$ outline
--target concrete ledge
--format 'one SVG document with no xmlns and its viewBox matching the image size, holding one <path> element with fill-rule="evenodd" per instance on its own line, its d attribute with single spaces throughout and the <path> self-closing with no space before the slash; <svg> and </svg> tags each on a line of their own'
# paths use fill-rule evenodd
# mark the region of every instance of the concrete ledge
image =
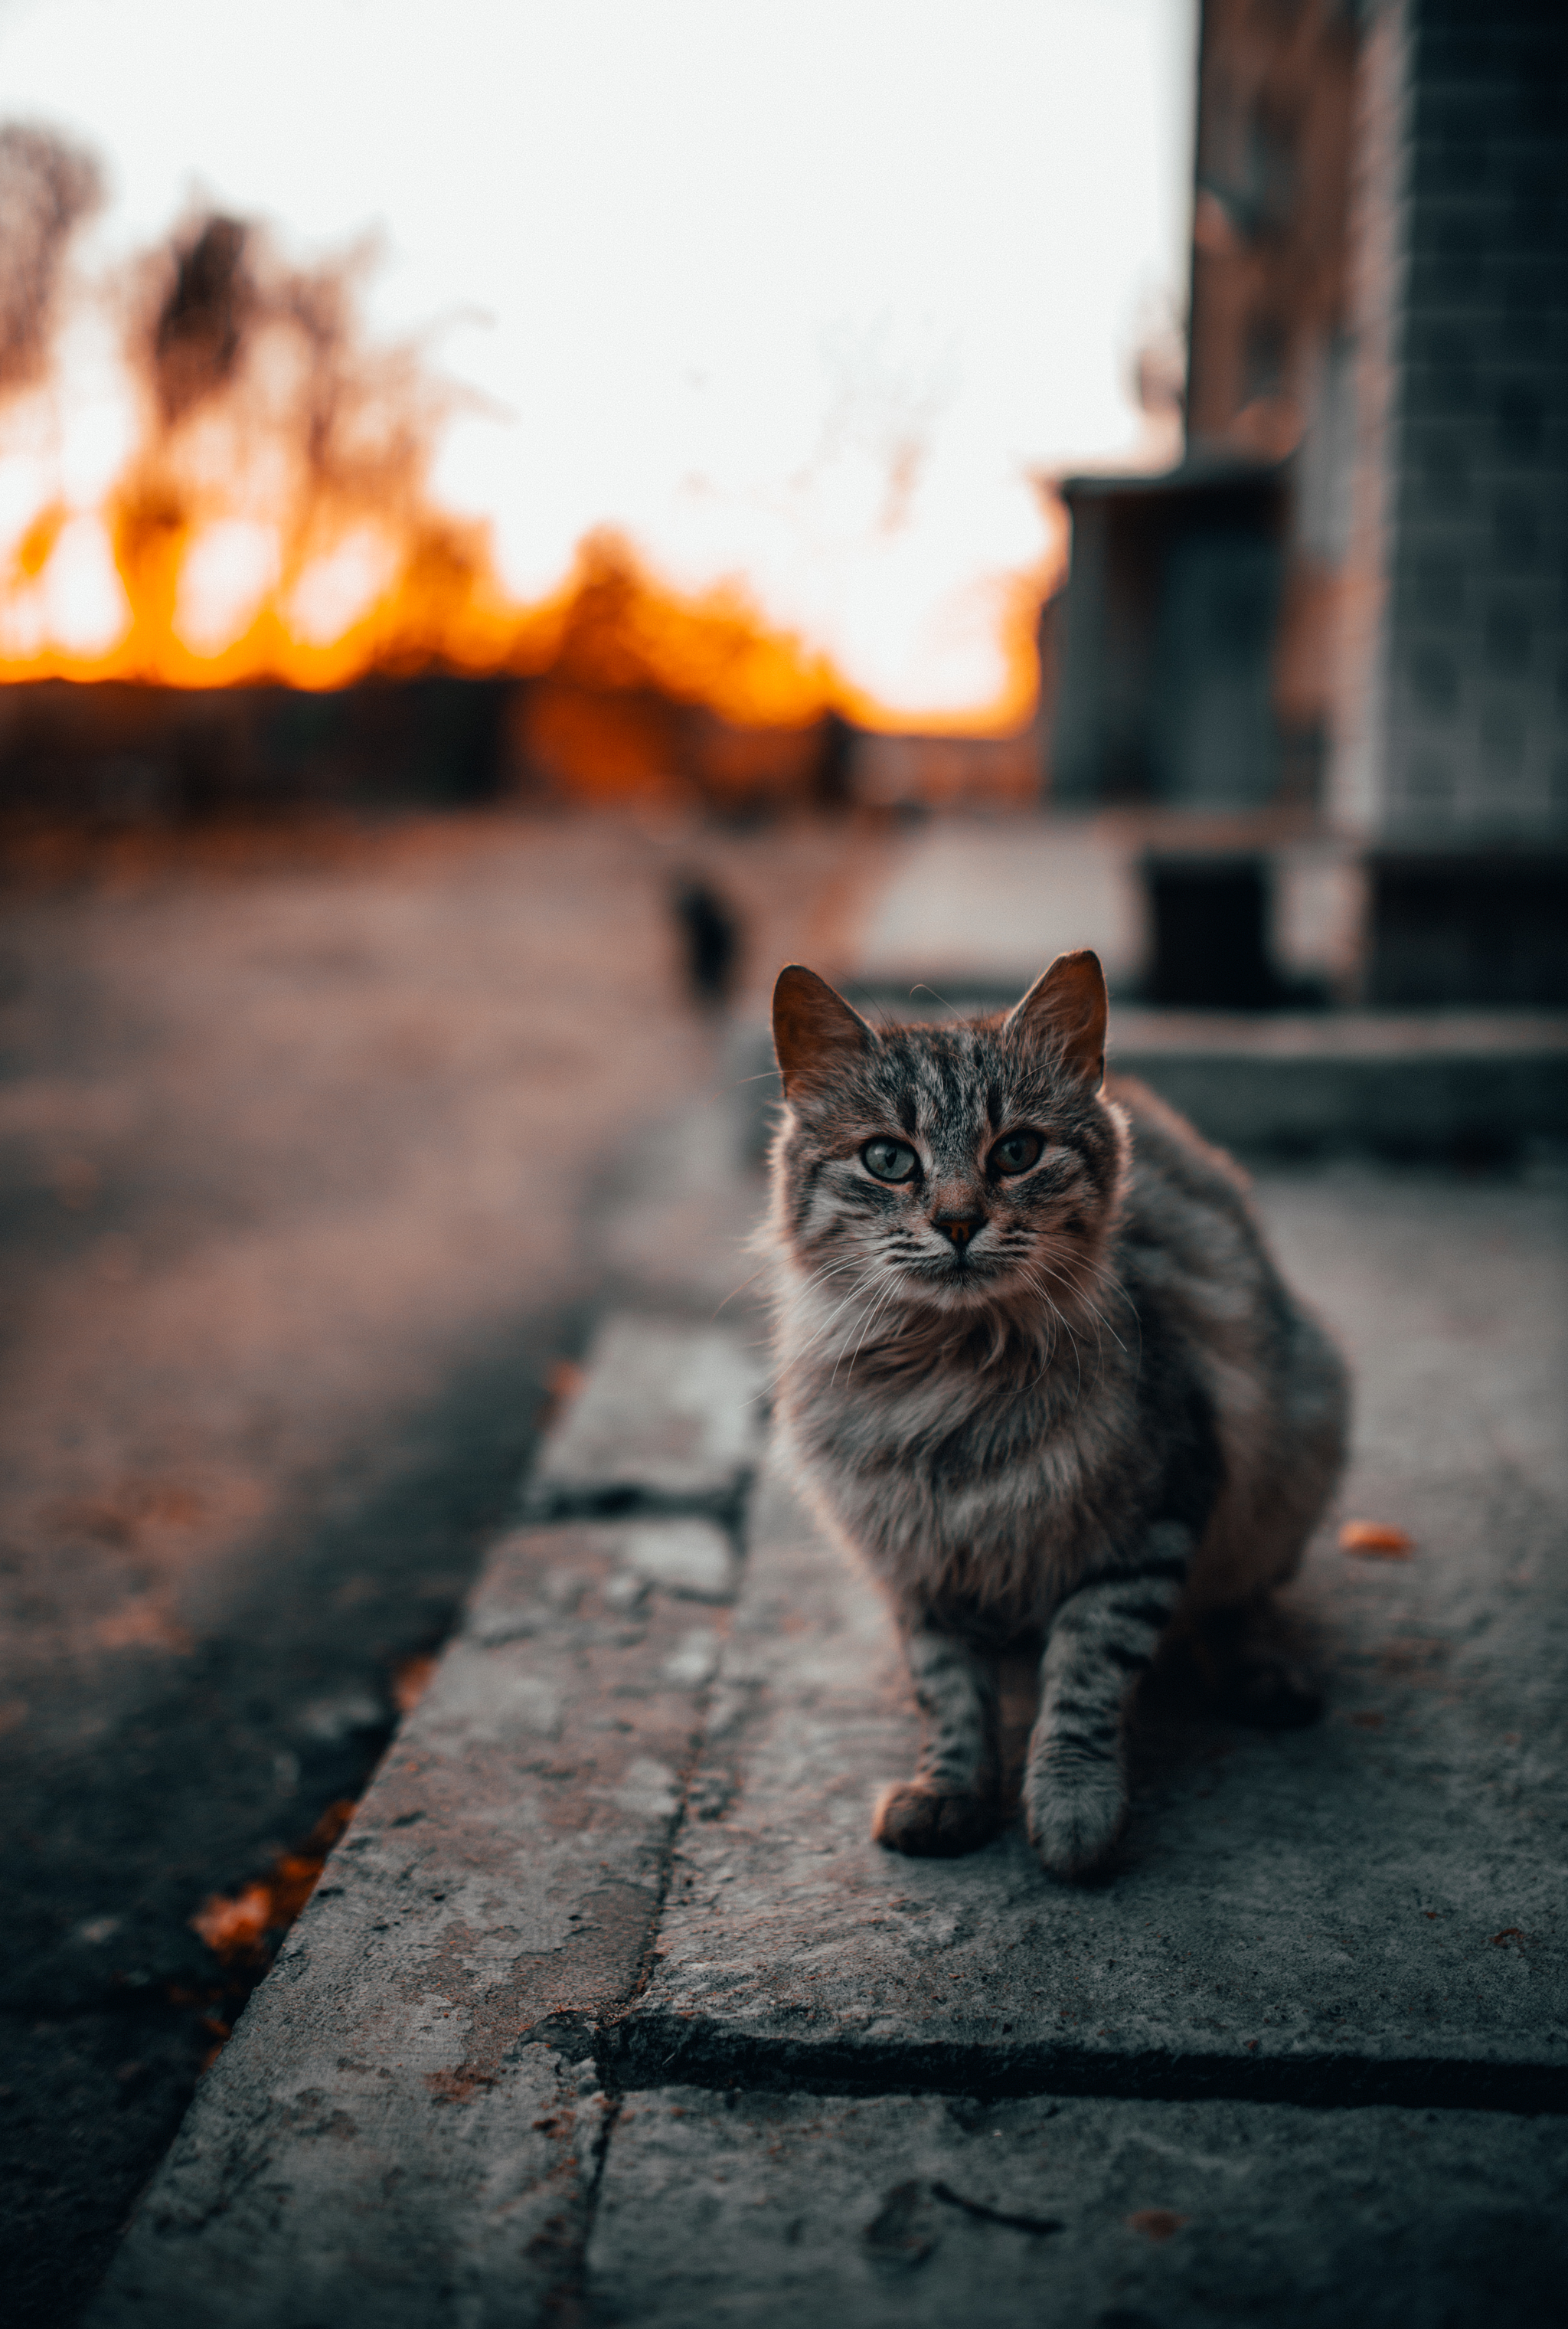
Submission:
<svg viewBox="0 0 1568 2329">
<path fill-rule="evenodd" d="M 1549 1014 L 1465 1012 L 1228 1014 L 1112 1007 L 1108 1057 L 1111 1069 L 1140 1077 L 1219 1145 L 1253 1152 L 1365 1151 L 1399 1158 L 1507 1152 L 1530 1140 L 1568 1140 L 1568 1015 Z M 780 1094 L 766 1030 L 756 1027 L 737 1043 L 733 1080 L 744 1118 L 746 1152 L 756 1159 L 765 1152 Z M 860 1007 L 906 1020 L 942 1016 L 928 989 L 912 995 L 908 987 L 868 989 L 851 985 L 847 990 Z M 959 1011 L 1005 1008 L 1022 990 L 944 988 L 944 998 Z"/>
<path fill-rule="evenodd" d="M 465 1626 L 395 1742 L 301 1919 L 211 2070 L 137 2217 L 91 2316 L 97 2329 L 144 2322 L 165 2329 L 293 2329 L 336 2316 L 360 2329 L 422 2329 L 539 2318 L 577 2269 L 601 2114 L 589 2054 L 601 2023 L 625 2004 L 642 1976 L 662 1899 L 667 1855 L 728 1615 L 645 1591 L 634 1529 L 582 1526 L 514 1532 L 493 1549 Z"/>
<path fill-rule="evenodd" d="M 1385 1155 L 1411 1157 L 1505 1151 L 1530 1139 L 1568 1139 L 1568 1017 L 1444 1012 L 1427 1015 L 1345 1013 L 1241 1019 L 1222 1014 L 1113 1011 L 1109 1061 L 1112 1069 L 1141 1078 L 1219 1144 L 1245 1150 L 1361 1148 Z"/>
</svg>

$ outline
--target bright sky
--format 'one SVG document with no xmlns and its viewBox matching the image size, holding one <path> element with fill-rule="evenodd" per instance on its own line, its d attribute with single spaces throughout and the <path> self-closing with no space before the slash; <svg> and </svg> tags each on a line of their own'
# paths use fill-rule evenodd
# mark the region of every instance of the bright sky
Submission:
<svg viewBox="0 0 1568 2329">
<path fill-rule="evenodd" d="M 490 400 L 450 426 L 436 477 L 444 502 L 492 517 L 502 572 L 521 597 L 540 597 L 560 580 L 585 531 L 606 522 L 626 531 L 661 574 L 686 588 L 739 573 L 766 614 L 828 649 L 854 679 L 891 703 L 949 711 L 982 702 L 1000 677 L 992 620 L 998 586 L 1047 554 L 1051 533 L 1027 473 L 1148 459 L 1129 385 L 1129 356 L 1152 321 L 1185 297 L 1196 0 L 0 0 L 0 117 L 53 124 L 94 147 L 108 170 L 111 200 L 78 246 L 84 274 L 164 235 L 194 198 L 270 221 L 287 256 L 314 259 L 375 231 L 384 255 L 367 294 L 377 331 L 433 329 L 431 361 Z M 99 490 L 124 440 L 99 418 L 75 452 L 72 497 Z M 0 505 L 0 534 L 23 522 Z"/>
</svg>

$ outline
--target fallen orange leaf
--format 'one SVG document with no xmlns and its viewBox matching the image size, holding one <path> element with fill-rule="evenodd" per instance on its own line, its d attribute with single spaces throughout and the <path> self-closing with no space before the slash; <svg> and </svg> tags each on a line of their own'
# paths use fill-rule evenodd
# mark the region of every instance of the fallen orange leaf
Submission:
<svg viewBox="0 0 1568 2329">
<path fill-rule="evenodd" d="M 1164 2207 L 1138 2211 L 1125 2219 L 1128 2228 L 1156 2242 L 1164 2242 L 1189 2221 L 1186 2217 Z"/>
<path fill-rule="evenodd" d="M 272 1920 L 272 1894 L 270 1885 L 258 1881 L 248 1885 L 233 1899 L 213 1895 L 191 1920 L 194 1930 L 222 1961 L 256 1948 Z"/>
<path fill-rule="evenodd" d="M 1413 1550 L 1413 1540 L 1406 1532 L 1393 1524 L 1366 1521 L 1349 1521 L 1339 1531 L 1339 1545 L 1344 1551 L 1363 1555 L 1390 1558 L 1407 1558 Z"/>
<path fill-rule="evenodd" d="M 552 1365 L 547 1377 L 545 1400 L 536 1419 L 541 1429 L 548 1428 L 577 1397 L 587 1380 L 587 1369 L 574 1361 L 561 1359 Z"/>
<path fill-rule="evenodd" d="M 301 1853 L 279 1854 L 268 1878 L 252 1881 L 231 1898 L 214 1894 L 191 1919 L 192 1927 L 222 1963 L 250 1962 L 264 1966 L 268 1958 L 267 1935 L 286 1929 L 299 1915 L 319 1879 L 326 1856 L 352 1818 L 354 1805 L 346 1799 L 332 1806 L 317 1823 Z"/>
<path fill-rule="evenodd" d="M 428 1655 L 416 1655 L 404 1659 L 396 1669 L 392 1684 L 392 1696 L 399 1713 L 407 1715 L 418 1703 L 434 1673 L 437 1661 Z"/>
<path fill-rule="evenodd" d="M 353 1799 L 345 1798 L 333 1802 L 323 1815 L 311 1833 L 305 1848 L 307 1853 L 318 1854 L 323 1860 L 338 1841 L 352 1820 L 356 1806 Z"/>
</svg>

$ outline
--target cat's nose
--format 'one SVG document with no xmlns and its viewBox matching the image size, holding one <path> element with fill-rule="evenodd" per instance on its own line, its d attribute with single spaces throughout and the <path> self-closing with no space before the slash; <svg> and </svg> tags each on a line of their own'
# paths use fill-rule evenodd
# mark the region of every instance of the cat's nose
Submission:
<svg viewBox="0 0 1568 2329">
<path fill-rule="evenodd" d="M 933 1225 L 950 1240 L 955 1248 L 962 1249 L 983 1224 L 984 1215 L 977 1211 L 952 1212 L 936 1215 Z"/>
</svg>

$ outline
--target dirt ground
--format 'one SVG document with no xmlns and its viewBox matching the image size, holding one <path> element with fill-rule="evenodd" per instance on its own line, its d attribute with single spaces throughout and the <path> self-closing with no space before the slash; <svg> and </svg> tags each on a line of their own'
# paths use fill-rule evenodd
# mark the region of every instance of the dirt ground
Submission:
<svg viewBox="0 0 1568 2329">
<path fill-rule="evenodd" d="M 188 1920 L 207 1897 L 252 1880 L 366 1780 L 421 1657 L 441 1641 L 485 1536 L 506 1513 L 557 1362 L 579 1346 L 606 1266 L 594 1237 L 596 1193 L 624 1174 L 643 1136 L 709 1097 L 726 1072 L 726 1020 L 692 1000 L 669 905 L 672 883 L 696 868 L 737 909 L 746 938 L 742 995 L 754 1002 L 791 955 L 831 963 L 887 855 L 883 839 L 847 825 L 802 824 L 746 834 L 606 817 L 531 819 L 498 812 L 99 837 L 42 834 L 11 864 L 0 940 L 0 1231 L 5 1291 L 0 1369 L 0 1762 L 9 1846 L 7 1944 L 0 1988 L 0 2181 L 5 2192 L 7 2316 L 17 2327 L 74 2320 L 232 2007 Z"/>
</svg>

